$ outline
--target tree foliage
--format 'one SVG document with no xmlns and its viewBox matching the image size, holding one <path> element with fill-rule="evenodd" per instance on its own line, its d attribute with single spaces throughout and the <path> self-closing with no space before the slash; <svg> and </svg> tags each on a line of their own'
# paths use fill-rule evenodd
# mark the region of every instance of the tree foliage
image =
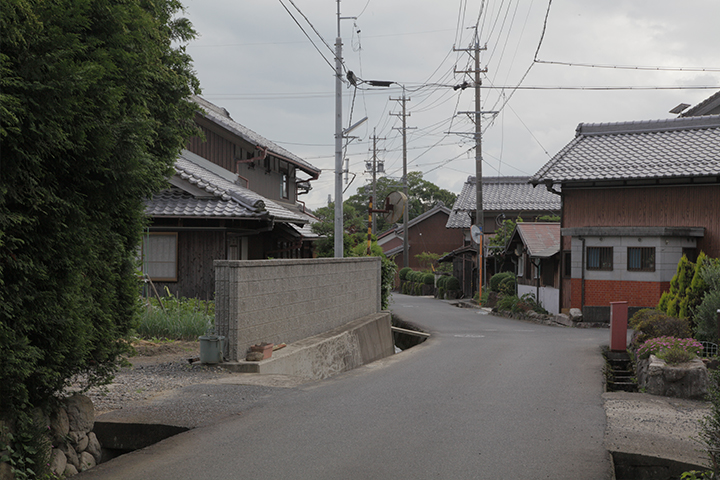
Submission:
<svg viewBox="0 0 720 480">
<path fill-rule="evenodd" d="M 429 210 L 439 202 L 450 208 L 454 203 L 457 197 L 454 193 L 440 188 L 431 182 L 423 179 L 421 172 L 408 172 L 408 215 L 410 220 Z M 367 220 L 369 199 L 372 194 L 372 182 L 358 188 L 357 193 L 347 199 L 344 205 L 351 205 L 359 216 Z M 382 209 L 386 197 L 393 191 L 403 191 L 403 186 L 399 180 L 388 177 L 380 177 L 376 183 L 376 197 L 374 201 L 374 209 Z M 383 232 L 392 226 L 378 213 L 377 218 L 376 232 Z"/>
<path fill-rule="evenodd" d="M 90 384 L 108 380 L 124 344 L 118 340 L 130 330 L 135 315 L 138 287 L 135 272 L 135 257 L 145 220 L 143 200 L 165 186 L 172 165 L 187 138 L 194 132 L 192 119 L 196 107 L 187 98 L 200 89 L 191 67 L 191 60 L 182 47 L 172 47 L 172 41 L 191 39 L 195 33 L 187 20 L 174 18 L 182 6 L 176 0 L 4 0 L 0 12 L 0 111 L 2 115 L 0 193 L 0 411 L 24 411 L 31 405 L 38 405 L 60 391 L 74 374 L 87 373 Z"/>
</svg>

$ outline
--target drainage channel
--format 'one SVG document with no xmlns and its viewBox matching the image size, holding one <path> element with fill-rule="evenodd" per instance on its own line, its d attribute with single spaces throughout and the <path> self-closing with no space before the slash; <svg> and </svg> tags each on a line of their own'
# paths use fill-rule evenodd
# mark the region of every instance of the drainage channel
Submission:
<svg viewBox="0 0 720 480">
<path fill-rule="evenodd" d="M 417 326 L 409 322 L 403 321 L 393 315 L 391 328 L 395 347 L 400 350 L 403 351 L 422 343 L 430 337 L 429 333 L 423 331 Z"/>
<path fill-rule="evenodd" d="M 170 437 L 189 430 L 189 428 L 177 426 L 157 424 L 111 422 L 96 421 L 93 430 L 102 446 L 102 459 L 103 463 L 118 456 L 147 447 Z"/>
</svg>

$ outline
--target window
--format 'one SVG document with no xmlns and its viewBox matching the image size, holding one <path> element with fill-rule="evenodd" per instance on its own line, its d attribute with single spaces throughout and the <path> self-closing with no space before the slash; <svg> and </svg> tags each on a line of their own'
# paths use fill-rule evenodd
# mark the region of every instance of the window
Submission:
<svg viewBox="0 0 720 480">
<path fill-rule="evenodd" d="M 283 171 L 282 173 L 281 171 L 281 198 L 285 198 L 285 199 L 289 198 L 289 182 L 288 173 Z"/>
<path fill-rule="evenodd" d="M 524 255 L 519 257 L 518 262 L 518 267 L 517 276 L 521 279 L 524 275 L 525 258 Z"/>
<path fill-rule="evenodd" d="M 173 282 L 177 281 L 177 233 L 151 233 L 143 239 L 143 271 L 154 281 L 160 281 Z"/>
<path fill-rule="evenodd" d="M 655 271 L 655 247 L 628 247 L 627 252 L 627 271 Z"/>
<path fill-rule="evenodd" d="M 587 270 L 613 270 L 613 247 L 587 247 Z"/>
<path fill-rule="evenodd" d="M 563 254 L 563 276 L 566 278 L 570 278 L 572 274 L 571 253 L 570 251 L 564 251 Z"/>
</svg>

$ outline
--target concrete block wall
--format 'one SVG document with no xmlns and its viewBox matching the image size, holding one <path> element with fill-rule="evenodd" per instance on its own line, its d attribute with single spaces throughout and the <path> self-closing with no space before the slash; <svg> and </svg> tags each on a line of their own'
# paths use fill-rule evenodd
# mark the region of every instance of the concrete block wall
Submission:
<svg viewBox="0 0 720 480">
<path fill-rule="evenodd" d="M 216 329 L 218 334 L 226 337 L 225 357 L 232 361 L 242 360 L 251 345 L 263 342 L 278 343 L 289 343 L 328 331 L 365 316 L 379 312 L 381 307 L 380 286 L 381 282 L 380 259 L 376 257 L 353 258 L 253 260 L 249 261 L 215 261 L 216 297 Z"/>
</svg>

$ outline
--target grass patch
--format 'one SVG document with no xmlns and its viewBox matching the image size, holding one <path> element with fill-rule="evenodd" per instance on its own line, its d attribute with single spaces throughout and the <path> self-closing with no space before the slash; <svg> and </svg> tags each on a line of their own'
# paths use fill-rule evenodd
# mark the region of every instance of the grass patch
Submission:
<svg viewBox="0 0 720 480">
<path fill-rule="evenodd" d="M 140 320 L 136 330 L 137 336 L 146 339 L 192 340 L 197 340 L 199 336 L 204 335 L 214 326 L 214 301 L 204 301 L 192 298 L 179 298 L 174 296 L 167 291 L 168 296 L 162 298 L 162 304 L 155 298 L 144 300 L 140 316 Z"/>
</svg>

